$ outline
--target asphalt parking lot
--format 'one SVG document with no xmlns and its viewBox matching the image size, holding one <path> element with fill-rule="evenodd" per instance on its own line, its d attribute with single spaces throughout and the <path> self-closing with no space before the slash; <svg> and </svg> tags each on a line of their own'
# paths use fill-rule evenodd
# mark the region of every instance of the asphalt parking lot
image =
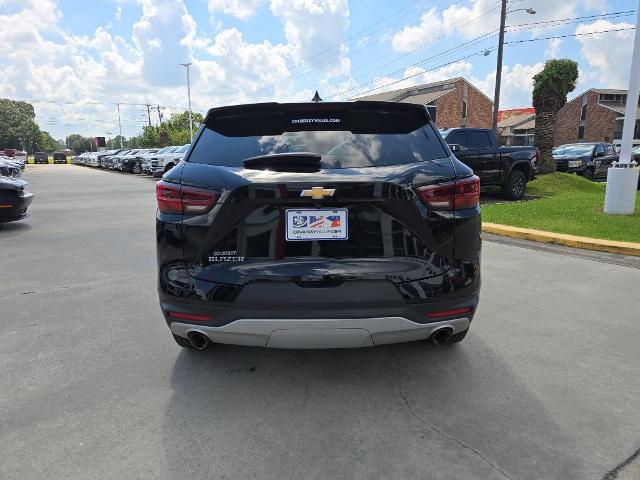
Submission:
<svg viewBox="0 0 640 480">
<path fill-rule="evenodd" d="M 419 343 L 355 350 L 292 351 L 220 346 L 201 352 L 182 351 L 172 339 L 159 311 L 155 286 L 154 183 L 151 178 L 65 165 L 29 166 L 24 175 L 35 195 L 31 218 L 0 230 L 0 477 L 10 479 L 132 479 L 136 478 L 285 479 L 570 479 L 633 478 L 638 471 L 630 457 L 640 448 L 639 261 L 631 259 L 487 238 L 484 244 L 482 302 L 467 339 L 458 346 L 442 347 Z"/>
</svg>

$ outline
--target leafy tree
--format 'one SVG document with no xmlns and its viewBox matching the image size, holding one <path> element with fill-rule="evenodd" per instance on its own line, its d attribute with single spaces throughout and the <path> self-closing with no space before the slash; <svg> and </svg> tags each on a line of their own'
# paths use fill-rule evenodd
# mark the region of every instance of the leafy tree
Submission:
<svg viewBox="0 0 640 480">
<path fill-rule="evenodd" d="M 552 155 L 558 112 L 566 103 L 568 94 L 575 89 L 578 77 L 578 66 L 575 61 L 567 59 L 548 60 L 543 69 L 533 77 L 533 105 L 536 110 L 535 137 L 535 142 L 541 153 L 540 168 L 540 173 L 550 173 L 556 171 L 556 165 Z"/>
<path fill-rule="evenodd" d="M 32 144 L 40 139 L 40 130 L 38 126 L 35 122 L 35 112 L 33 106 L 26 102 L 1 98 L 0 101 L 0 147 L 8 148 L 25 149 L 29 148 Z"/>
<path fill-rule="evenodd" d="M 115 150 L 120 149 L 120 144 L 121 146 L 120 139 L 121 137 L 122 136 L 118 135 L 113 138 L 108 140 L 106 143 L 106 148 L 109 150 Z M 122 138 L 122 145 L 126 147 L 126 139 L 123 135 Z"/>
<path fill-rule="evenodd" d="M 190 142 L 189 120 L 188 111 L 180 113 L 173 114 L 160 126 L 144 126 L 141 134 L 130 139 L 131 147 L 160 147 L 170 145 L 182 145 Z M 205 120 L 202 114 L 195 112 L 192 115 L 195 130 Z"/>
<path fill-rule="evenodd" d="M 170 131 L 184 131 L 189 132 L 190 125 L 189 124 L 189 115 L 188 111 L 184 111 L 186 112 L 172 114 L 168 120 L 163 125 Z M 195 131 L 204 121 L 203 115 L 197 112 L 192 112 L 192 118 Z"/>
<path fill-rule="evenodd" d="M 60 147 L 58 143 L 49 133 L 45 131 L 41 131 L 36 142 L 38 148 L 43 151 L 51 153 L 56 150 Z"/>
<path fill-rule="evenodd" d="M 78 134 L 72 134 L 67 137 L 65 141 L 66 147 L 72 150 L 77 153 L 81 153 L 87 151 L 92 151 L 92 139 Z"/>
</svg>

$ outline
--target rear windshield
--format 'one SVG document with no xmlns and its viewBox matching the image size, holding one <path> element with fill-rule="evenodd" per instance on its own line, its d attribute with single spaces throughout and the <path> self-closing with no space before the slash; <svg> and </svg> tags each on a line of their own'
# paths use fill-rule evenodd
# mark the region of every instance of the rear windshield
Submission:
<svg viewBox="0 0 640 480">
<path fill-rule="evenodd" d="M 409 133 L 378 133 L 368 134 L 339 130 L 310 130 L 289 132 L 273 135 L 251 136 L 226 136 L 209 128 L 205 128 L 195 145 L 189 158 L 189 162 L 231 167 L 243 167 L 243 161 L 248 158 L 272 154 L 302 152 L 313 153 L 321 156 L 320 167 L 328 169 L 370 167 L 403 164 L 432 160 L 449 156 L 430 123 Z"/>
</svg>

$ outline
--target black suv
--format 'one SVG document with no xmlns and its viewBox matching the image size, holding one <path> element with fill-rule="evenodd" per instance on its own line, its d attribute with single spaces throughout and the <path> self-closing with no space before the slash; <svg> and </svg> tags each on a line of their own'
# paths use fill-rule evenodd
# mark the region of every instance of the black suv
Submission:
<svg viewBox="0 0 640 480">
<path fill-rule="evenodd" d="M 580 143 L 576 144 L 568 144 L 557 147 L 553 149 L 553 157 L 556 162 L 556 170 L 562 172 L 576 173 L 583 176 L 588 179 L 593 180 L 596 178 L 606 178 L 608 170 L 614 161 L 618 161 L 619 157 L 613 145 L 608 143 Z"/>
<path fill-rule="evenodd" d="M 34 163 L 37 164 L 41 163 L 48 164 L 48 157 L 47 153 L 43 152 L 35 152 L 34 155 Z"/>
<path fill-rule="evenodd" d="M 53 155 L 53 160 L 54 164 L 62 163 L 65 164 L 67 163 L 67 157 L 65 153 L 63 152 L 55 152 Z"/>
<path fill-rule="evenodd" d="M 397 103 L 360 101 L 341 103 L 264 103 L 211 109 L 184 158 L 157 183 L 157 230 L 158 286 L 161 309 L 177 343 L 184 348 L 205 349 L 211 342 L 283 348 L 346 348 L 428 339 L 438 344 L 459 342 L 465 337 L 477 306 L 480 286 L 480 234 L 479 179 L 452 155 L 423 106 Z"/>
</svg>

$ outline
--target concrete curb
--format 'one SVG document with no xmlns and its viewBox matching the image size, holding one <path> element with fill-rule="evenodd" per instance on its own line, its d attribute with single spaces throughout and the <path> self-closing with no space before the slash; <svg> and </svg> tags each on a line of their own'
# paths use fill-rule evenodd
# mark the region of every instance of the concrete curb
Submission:
<svg viewBox="0 0 640 480">
<path fill-rule="evenodd" d="M 591 238 L 538 230 L 484 222 L 482 223 L 482 231 L 493 234 L 545 243 L 557 244 L 577 248 L 614 253 L 635 256 L 640 256 L 640 243 L 616 241 Z"/>
</svg>

